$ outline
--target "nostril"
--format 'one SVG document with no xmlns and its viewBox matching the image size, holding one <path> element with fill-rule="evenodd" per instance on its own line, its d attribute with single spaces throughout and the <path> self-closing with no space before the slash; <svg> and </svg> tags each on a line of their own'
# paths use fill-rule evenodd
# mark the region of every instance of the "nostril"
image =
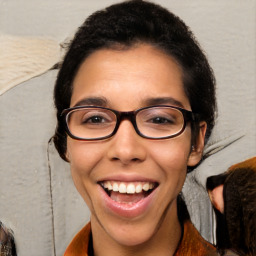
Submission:
<svg viewBox="0 0 256 256">
<path fill-rule="evenodd" d="M 109 151 L 110 160 L 115 162 L 119 161 L 123 164 L 126 165 L 130 163 L 138 163 L 144 161 L 146 157 L 145 158 L 145 153 L 141 152 L 135 152 L 136 150 L 135 151 L 131 153 L 132 152 L 122 152 L 116 151 L 112 152 L 112 155 Z"/>
<path fill-rule="evenodd" d="M 135 162 L 133 163 L 141 161 L 139 158 L 133 158 L 129 159 L 131 158 L 125 158 L 127 159 L 124 158 L 114 157 L 113 156 L 112 161 L 120 161 L 124 164 L 129 164 L 131 162 Z"/>
</svg>

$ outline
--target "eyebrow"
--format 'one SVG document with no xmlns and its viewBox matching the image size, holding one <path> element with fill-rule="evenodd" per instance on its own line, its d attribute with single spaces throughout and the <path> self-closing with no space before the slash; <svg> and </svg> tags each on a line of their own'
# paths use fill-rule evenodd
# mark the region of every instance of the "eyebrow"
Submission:
<svg viewBox="0 0 256 256">
<path fill-rule="evenodd" d="M 104 97 L 87 97 L 89 98 L 85 98 L 77 102 L 74 106 L 74 107 L 79 106 L 86 106 L 91 105 L 96 106 L 105 107 L 107 106 L 107 102 L 108 102 L 106 98 Z"/>
<path fill-rule="evenodd" d="M 144 100 L 143 102 L 143 106 L 166 105 L 173 105 L 179 107 L 184 108 L 184 105 L 179 101 L 171 97 L 158 97 L 156 98 L 149 98 Z M 86 106 L 90 105 L 94 106 L 107 107 L 108 105 L 108 100 L 104 97 L 87 97 L 89 98 L 85 98 L 77 102 L 74 106 L 74 107 L 81 106 Z"/>
<path fill-rule="evenodd" d="M 145 100 L 144 103 L 147 106 L 156 105 L 160 105 L 164 104 L 173 105 L 179 107 L 184 108 L 184 105 L 179 101 L 171 97 L 159 97 L 155 98 L 150 98 Z"/>
</svg>

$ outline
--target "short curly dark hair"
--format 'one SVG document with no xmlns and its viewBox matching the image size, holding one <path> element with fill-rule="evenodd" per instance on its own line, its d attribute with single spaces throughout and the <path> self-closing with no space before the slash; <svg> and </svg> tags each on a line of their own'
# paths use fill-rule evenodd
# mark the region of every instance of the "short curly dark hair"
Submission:
<svg viewBox="0 0 256 256">
<path fill-rule="evenodd" d="M 145 1 L 139 0 L 133 0 L 115 4 L 93 14 L 87 19 L 78 30 L 74 38 L 69 47 L 60 69 L 55 86 L 54 97 L 58 121 L 54 138 L 55 146 L 62 158 L 67 161 L 65 154 L 67 136 L 65 131 L 65 127 L 60 117 L 62 110 L 70 106 L 70 101 L 72 94 L 72 83 L 80 66 L 89 55 L 98 50 L 103 48 L 114 49 L 121 46 L 125 49 L 129 49 L 136 44 L 141 43 L 149 44 L 169 55 L 176 60 L 182 69 L 184 89 L 190 103 L 192 110 L 200 115 L 200 120 L 206 121 L 207 125 L 206 141 L 210 135 L 214 124 L 216 106 L 215 91 L 215 80 L 214 75 L 205 55 L 196 40 L 193 34 L 181 19 L 159 5 Z M 193 129 L 194 139 L 198 133 L 199 123 Z"/>
</svg>

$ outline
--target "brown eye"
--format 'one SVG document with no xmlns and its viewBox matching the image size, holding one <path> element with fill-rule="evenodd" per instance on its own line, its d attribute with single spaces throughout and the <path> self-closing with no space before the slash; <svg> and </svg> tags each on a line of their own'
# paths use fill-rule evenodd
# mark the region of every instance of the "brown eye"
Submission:
<svg viewBox="0 0 256 256">
<path fill-rule="evenodd" d="M 83 121 L 83 123 L 93 123 L 97 124 L 98 122 L 98 124 L 106 122 L 106 121 L 103 117 L 99 116 L 95 116 L 91 117 Z"/>
<path fill-rule="evenodd" d="M 156 117 L 154 119 L 153 117 L 150 121 L 153 123 L 158 124 L 171 124 L 174 122 L 172 120 L 162 117 Z"/>
</svg>

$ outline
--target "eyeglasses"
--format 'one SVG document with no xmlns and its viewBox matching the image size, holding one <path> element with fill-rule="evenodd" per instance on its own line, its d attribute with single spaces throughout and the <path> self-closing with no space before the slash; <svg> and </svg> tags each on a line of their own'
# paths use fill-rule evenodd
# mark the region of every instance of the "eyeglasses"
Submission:
<svg viewBox="0 0 256 256">
<path fill-rule="evenodd" d="M 178 107 L 162 105 L 156 106 L 145 107 L 134 111 L 122 112 L 107 108 L 94 106 L 79 106 L 66 109 L 60 114 L 65 124 L 67 134 L 72 138 L 78 140 L 103 140 L 112 137 L 117 131 L 122 120 L 129 120 L 132 124 L 137 134 L 144 138 L 153 139 L 166 139 L 175 137 L 181 134 L 185 129 L 187 122 L 195 122 L 196 115 L 190 111 Z"/>
</svg>

